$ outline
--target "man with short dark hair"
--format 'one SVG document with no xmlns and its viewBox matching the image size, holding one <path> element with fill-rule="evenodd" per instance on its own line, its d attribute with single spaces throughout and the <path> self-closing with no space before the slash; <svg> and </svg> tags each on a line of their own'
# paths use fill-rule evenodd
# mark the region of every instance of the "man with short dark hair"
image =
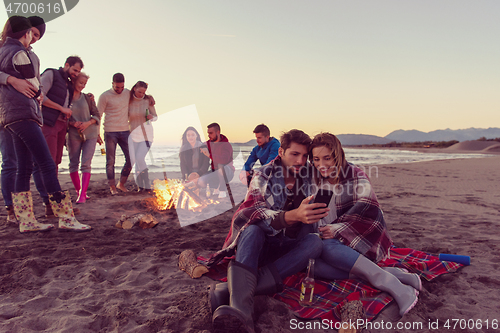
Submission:
<svg viewBox="0 0 500 333">
<path fill-rule="evenodd" d="M 112 80 L 112 88 L 101 94 L 98 103 L 98 110 L 102 116 L 104 113 L 104 138 L 106 150 L 106 172 L 110 190 L 113 195 L 117 193 L 117 188 L 124 192 L 128 192 L 125 186 L 125 184 L 132 169 L 128 144 L 128 138 L 130 134 L 128 120 L 128 108 L 130 97 L 130 91 L 124 87 L 124 83 L 125 79 L 123 73 L 114 73 Z M 118 184 L 116 186 L 114 166 L 115 168 L 116 148 L 119 145 L 125 157 L 125 163 L 121 171 L 121 176 Z"/>
<path fill-rule="evenodd" d="M 233 149 L 226 136 L 220 133 L 220 127 L 218 123 L 212 123 L 207 126 L 207 132 L 209 139 L 206 143 L 208 148 L 202 148 L 201 150 L 205 155 L 211 159 L 211 168 L 212 172 L 203 176 L 198 179 L 198 186 L 205 187 L 207 183 L 211 188 L 215 188 L 214 194 L 218 194 L 219 199 L 227 197 L 226 188 L 226 184 L 230 182 L 233 178 L 235 169 L 233 165 Z"/>
<path fill-rule="evenodd" d="M 273 294 L 280 291 L 283 279 L 300 271 L 306 267 L 310 258 L 318 258 L 322 251 L 322 241 L 317 234 L 309 233 L 310 229 L 308 225 L 315 223 L 328 214 L 329 209 L 322 203 L 309 203 L 312 198 L 312 168 L 307 162 L 308 150 L 311 140 L 309 136 L 300 130 L 292 130 L 282 135 L 278 157 L 255 172 L 245 200 L 233 217 L 231 228 L 222 249 L 210 258 L 209 265 L 214 265 L 224 258 L 235 254 L 235 260 L 229 264 L 227 282 L 211 286 L 209 296 L 210 307 L 213 312 L 213 324 L 216 329 L 231 328 L 239 332 L 254 332 L 252 315 L 254 295 Z"/>
<path fill-rule="evenodd" d="M 66 59 L 64 66 L 57 69 L 46 69 L 41 77 L 42 90 L 44 97 L 42 104 L 42 111 L 44 122 L 42 131 L 49 147 L 51 155 L 57 166 L 61 163 L 66 136 L 68 120 L 72 112 L 70 108 L 73 92 L 73 87 L 71 80 L 76 78 L 83 68 L 83 62 L 78 56 L 71 56 Z"/>
<path fill-rule="evenodd" d="M 250 154 L 240 174 L 240 180 L 245 184 L 249 185 L 251 179 L 253 175 L 253 168 L 258 159 L 262 166 L 268 163 L 278 156 L 278 151 L 280 146 L 280 142 L 275 138 L 270 136 L 270 130 L 265 124 L 261 124 L 256 126 L 253 132 L 256 138 L 257 144 L 253 149 Z"/>
<path fill-rule="evenodd" d="M 104 130 L 106 153 L 106 172 L 111 194 L 114 195 L 118 193 L 117 188 L 124 192 L 128 192 L 125 184 L 132 169 L 128 143 L 129 131 L 128 113 L 130 97 L 130 91 L 124 87 L 124 83 L 125 79 L 123 73 L 114 73 L 112 80 L 112 88 L 102 93 L 99 98 L 97 106 L 101 116 L 104 114 Z M 115 176 L 115 170 L 116 146 L 119 145 L 125 157 L 125 163 L 121 171 L 121 175 L 118 185 L 116 185 Z M 155 104 L 153 97 L 146 94 L 151 106 Z"/>
</svg>

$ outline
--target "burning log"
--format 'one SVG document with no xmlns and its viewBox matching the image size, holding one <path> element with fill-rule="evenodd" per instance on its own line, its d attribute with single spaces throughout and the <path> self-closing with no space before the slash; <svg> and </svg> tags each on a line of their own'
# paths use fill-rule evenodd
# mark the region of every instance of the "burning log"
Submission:
<svg viewBox="0 0 500 333">
<path fill-rule="evenodd" d="M 195 254 L 193 250 L 185 250 L 179 255 L 179 259 L 178 264 L 180 269 L 185 272 L 192 278 L 200 278 L 204 274 L 208 272 L 208 268 L 203 265 L 198 263 Z"/>
<path fill-rule="evenodd" d="M 159 209 L 164 210 L 172 208 L 180 208 L 194 211 L 203 209 L 208 204 L 196 194 L 195 185 L 191 183 L 183 184 L 179 179 L 157 180 L 154 181 L 154 192 L 157 199 L 157 204 Z M 188 184 L 190 184 L 194 188 L 190 188 Z"/>
</svg>

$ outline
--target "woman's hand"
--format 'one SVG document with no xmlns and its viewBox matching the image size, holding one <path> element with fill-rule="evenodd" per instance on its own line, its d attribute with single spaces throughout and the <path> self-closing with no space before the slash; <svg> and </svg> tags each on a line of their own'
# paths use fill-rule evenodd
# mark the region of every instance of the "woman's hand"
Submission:
<svg viewBox="0 0 500 333">
<path fill-rule="evenodd" d="M 70 125 L 78 129 L 79 127 L 82 123 L 83 122 L 77 121 L 75 122 L 70 122 Z"/>
<path fill-rule="evenodd" d="M 207 148 L 200 148 L 200 152 L 204 154 L 206 157 L 210 158 L 210 154 Z"/>
<path fill-rule="evenodd" d="M 323 239 L 330 239 L 335 238 L 336 233 L 337 235 L 337 230 L 339 230 L 345 224 L 343 223 L 331 223 L 318 229 Z"/>
<path fill-rule="evenodd" d="M 322 239 L 330 239 L 334 238 L 334 229 L 332 224 L 328 225 L 321 227 L 318 229 L 320 232 Z"/>
<path fill-rule="evenodd" d="M 81 132 L 82 132 L 86 130 L 92 123 L 89 121 L 85 122 L 80 122 L 80 125 L 78 126 L 77 127 L 80 133 Z"/>
</svg>

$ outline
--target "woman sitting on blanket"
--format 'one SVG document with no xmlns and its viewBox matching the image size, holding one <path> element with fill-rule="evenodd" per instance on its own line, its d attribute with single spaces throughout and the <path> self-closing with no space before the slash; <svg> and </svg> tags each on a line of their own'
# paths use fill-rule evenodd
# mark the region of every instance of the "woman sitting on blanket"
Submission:
<svg viewBox="0 0 500 333">
<path fill-rule="evenodd" d="M 418 274 L 409 274 L 397 268 L 381 268 L 375 264 L 387 257 L 392 241 L 388 233 L 382 212 L 367 176 L 361 169 L 347 162 L 340 142 L 332 133 L 322 133 L 315 136 L 309 150 L 310 159 L 317 172 L 315 179 L 319 191 L 326 189 L 332 191 L 333 195 L 329 205 L 330 214 L 315 224 L 316 231 L 320 233 L 323 239 L 323 251 L 315 266 L 315 276 L 327 280 L 348 279 L 354 276 L 366 280 L 375 287 L 390 294 L 396 301 L 400 309 L 401 317 L 413 308 L 417 301 L 418 290 L 421 290 L 421 282 Z"/>
</svg>

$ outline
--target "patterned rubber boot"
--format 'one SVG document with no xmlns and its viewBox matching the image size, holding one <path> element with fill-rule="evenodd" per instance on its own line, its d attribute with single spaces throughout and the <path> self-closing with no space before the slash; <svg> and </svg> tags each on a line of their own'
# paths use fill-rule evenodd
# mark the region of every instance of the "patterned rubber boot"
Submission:
<svg viewBox="0 0 500 333">
<path fill-rule="evenodd" d="M 80 232 L 92 230 L 89 225 L 82 224 L 76 220 L 74 215 L 70 197 L 68 191 L 61 191 L 53 193 L 49 194 L 49 200 L 53 211 L 55 216 L 59 218 L 59 229 L 64 230 L 68 230 Z"/>
<path fill-rule="evenodd" d="M 31 191 L 12 193 L 13 204 L 14 210 L 16 217 L 19 222 L 19 229 L 21 233 L 35 232 L 42 231 L 47 231 L 55 227 L 51 224 L 45 224 L 39 223 L 36 219 L 34 215 L 33 208 L 33 204 Z"/>
</svg>

